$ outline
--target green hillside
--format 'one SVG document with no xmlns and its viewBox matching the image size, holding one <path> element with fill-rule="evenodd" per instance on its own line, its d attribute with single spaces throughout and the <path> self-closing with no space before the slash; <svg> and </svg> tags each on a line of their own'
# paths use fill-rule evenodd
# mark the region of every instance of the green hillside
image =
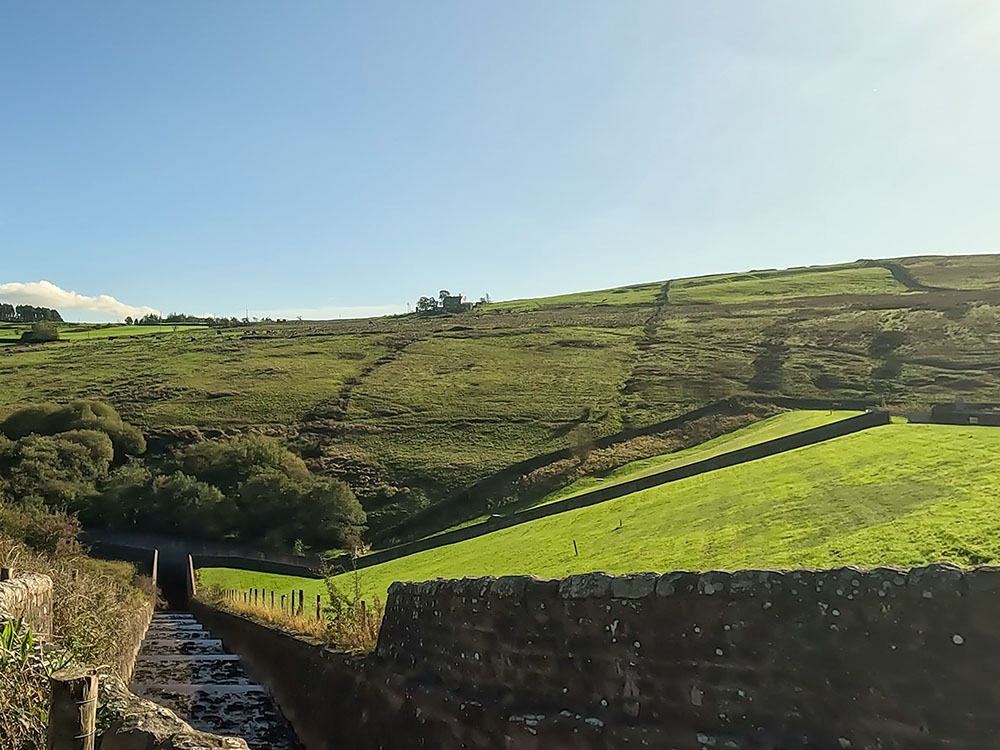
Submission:
<svg viewBox="0 0 1000 750">
<path fill-rule="evenodd" d="M 561 489 L 544 496 L 537 504 L 541 504 L 569 497 L 598 488 L 604 488 L 710 458 L 728 452 L 737 450 L 851 417 L 861 413 L 846 411 L 809 411 L 804 410 L 783 413 L 686 449 L 630 462 L 604 475 L 587 475 Z"/>
<path fill-rule="evenodd" d="M 373 532 L 391 528 L 416 511 L 457 497 L 512 465 L 565 449 L 582 426 L 596 441 L 684 416 L 693 410 L 735 396 L 793 399 L 857 400 L 905 411 L 961 396 L 970 401 L 1000 401 L 1000 371 L 994 366 L 1000 338 L 1000 255 L 917 258 L 729 274 L 644 283 L 616 289 L 485 305 L 465 314 L 316 322 L 260 323 L 223 331 L 166 327 L 142 336 L 118 337 L 119 328 L 67 332 L 67 340 L 39 346 L 0 343 L 0 419 L 27 402 L 107 398 L 127 420 L 142 427 L 154 446 L 219 434 L 261 433 L 279 438 L 306 459 L 313 471 L 350 482 L 368 511 Z M 671 451 L 653 436 L 619 445 L 620 465 Z M 434 533 L 470 516 L 459 512 L 418 533 Z M 489 499 L 493 510 L 509 502 L 539 499 L 511 497 L 505 492 Z M 709 438 L 733 427 L 703 425 Z"/>
<path fill-rule="evenodd" d="M 893 424 L 738 466 L 694 477 L 369 568 L 359 571 L 366 596 L 381 594 L 392 581 L 491 575 L 528 574 L 554 577 L 595 570 L 617 573 L 687 569 L 693 570 L 846 565 L 914 565 L 943 560 L 975 565 L 1000 559 L 1000 511 L 995 500 L 1000 489 L 1000 469 L 994 459 L 1000 450 L 1000 428 Z M 214 569 L 201 570 L 202 581 L 233 587 L 253 585 L 282 589 L 303 585 L 318 591 L 317 582 Z"/>
</svg>

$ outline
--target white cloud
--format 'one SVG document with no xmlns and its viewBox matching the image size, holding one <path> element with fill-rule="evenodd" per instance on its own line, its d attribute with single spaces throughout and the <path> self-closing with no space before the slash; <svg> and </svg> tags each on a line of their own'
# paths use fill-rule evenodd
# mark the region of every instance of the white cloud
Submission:
<svg viewBox="0 0 1000 750">
<path fill-rule="evenodd" d="M 12 304 L 24 304 L 54 308 L 58 310 L 70 309 L 97 313 L 114 318 L 139 317 L 149 314 L 161 314 L 158 310 L 150 307 L 128 305 L 108 295 L 89 296 L 65 290 L 50 282 L 43 281 L 22 283 L 16 282 L 0 283 L 0 301 Z"/>
</svg>

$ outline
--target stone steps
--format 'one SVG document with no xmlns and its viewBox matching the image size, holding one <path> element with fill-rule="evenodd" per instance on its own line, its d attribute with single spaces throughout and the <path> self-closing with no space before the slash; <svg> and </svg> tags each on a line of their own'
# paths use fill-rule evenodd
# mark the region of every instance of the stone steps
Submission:
<svg viewBox="0 0 1000 750">
<path fill-rule="evenodd" d="M 253 750 L 301 750 L 300 746 L 266 689 L 253 681 L 244 669 L 238 656 L 225 651 L 220 639 L 212 637 L 191 614 L 182 612 L 156 612 L 154 616 L 138 657 L 131 687 L 135 694 L 169 708 L 196 729 L 212 733 L 242 737 Z"/>
</svg>

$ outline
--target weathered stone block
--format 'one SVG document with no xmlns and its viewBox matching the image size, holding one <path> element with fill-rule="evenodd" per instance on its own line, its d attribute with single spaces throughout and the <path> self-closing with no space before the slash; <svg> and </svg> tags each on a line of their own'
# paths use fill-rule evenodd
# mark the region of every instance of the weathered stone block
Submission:
<svg viewBox="0 0 1000 750">
<path fill-rule="evenodd" d="M 669 596 L 680 593 L 687 593 L 695 590 L 698 583 L 698 574 L 685 571 L 677 571 L 662 575 L 657 581 L 655 588 L 655 592 L 657 596 Z"/>
<path fill-rule="evenodd" d="M 653 594 L 660 574 L 654 573 L 638 573 L 614 577 L 611 583 L 611 594 L 612 598 L 635 599 L 643 598 Z"/>
<path fill-rule="evenodd" d="M 602 572 L 595 572 L 586 574 L 572 575 L 562 580 L 559 587 L 559 596 L 564 599 L 581 599 L 606 597 L 610 596 L 612 577 Z"/>
</svg>

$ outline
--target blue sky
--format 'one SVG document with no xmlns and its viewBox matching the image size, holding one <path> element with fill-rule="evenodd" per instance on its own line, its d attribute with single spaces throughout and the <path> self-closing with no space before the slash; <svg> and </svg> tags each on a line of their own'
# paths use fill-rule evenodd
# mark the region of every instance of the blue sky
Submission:
<svg viewBox="0 0 1000 750">
<path fill-rule="evenodd" d="M 1000 3 L 968 0 L 704 1 L 592 2 L 588 0 L 277 2 L 259 0 L 38 2 L 0 5 L 0 292 L 43 295 L 39 280 L 85 296 L 110 295 L 128 305 L 194 313 L 332 316 L 396 310 L 439 288 L 498 299 L 558 293 L 718 271 L 843 261 L 869 256 L 1000 251 Z M 76 298 L 75 318 L 113 319 L 126 309 Z"/>
</svg>

